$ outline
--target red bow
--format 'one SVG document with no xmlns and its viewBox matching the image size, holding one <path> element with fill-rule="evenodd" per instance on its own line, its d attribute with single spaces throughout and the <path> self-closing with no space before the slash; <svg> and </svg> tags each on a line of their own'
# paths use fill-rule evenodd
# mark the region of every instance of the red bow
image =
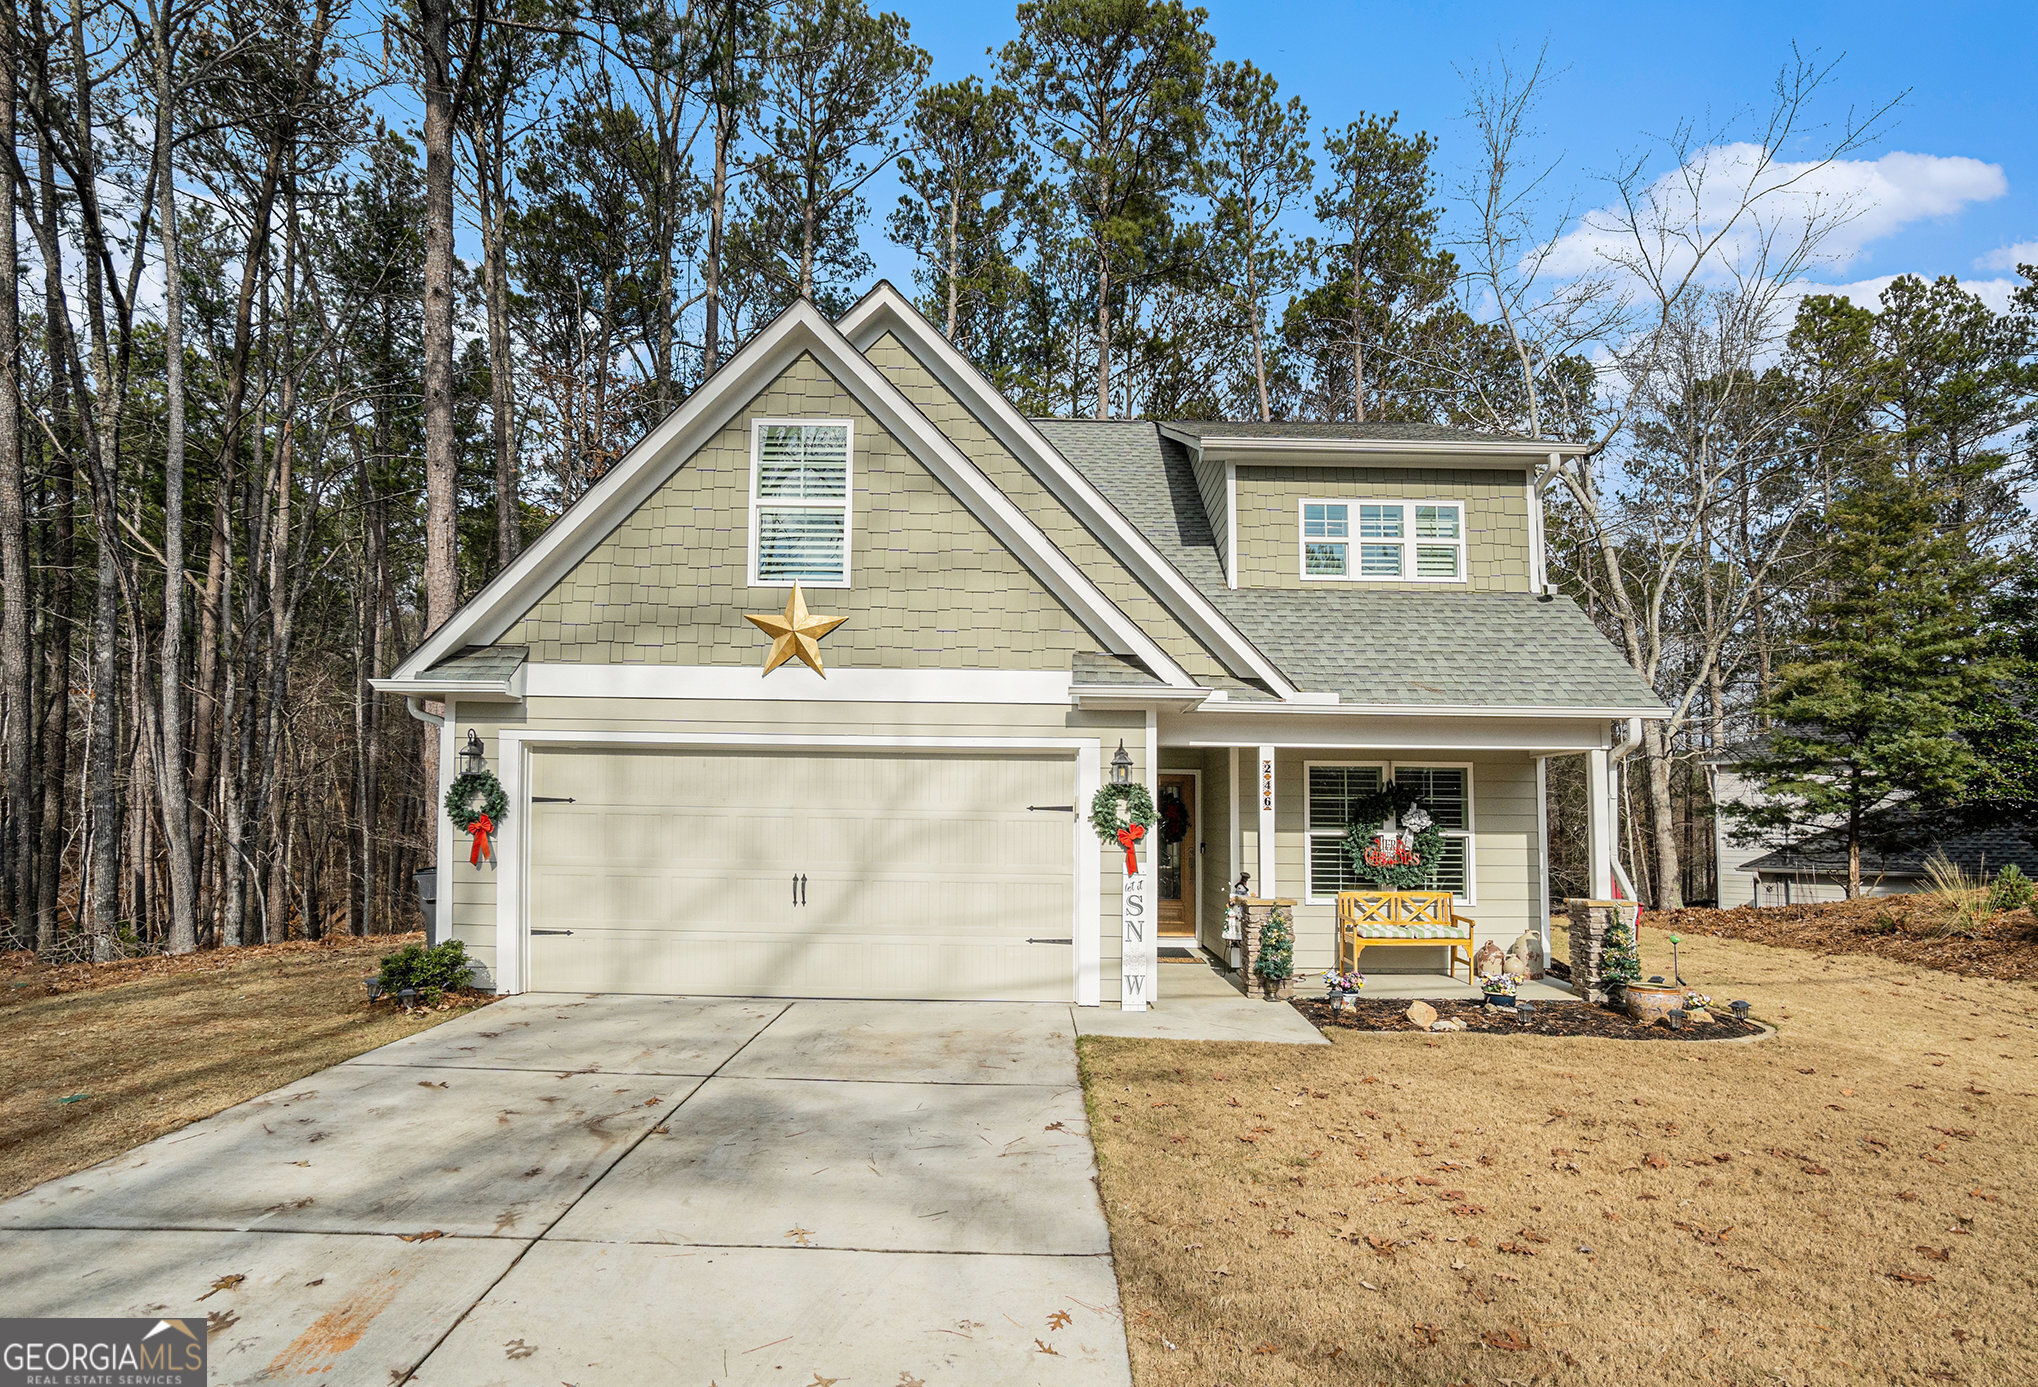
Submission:
<svg viewBox="0 0 2038 1387">
<path fill-rule="evenodd" d="M 1134 824 L 1117 831 L 1117 840 L 1126 851 L 1126 875 L 1137 875 L 1138 869 L 1135 846 L 1145 836 L 1146 830 L 1142 825 Z"/>
<path fill-rule="evenodd" d="M 468 824 L 467 829 L 475 837 L 469 863 L 478 867 L 484 857 L 493 862 L 493 855 L 490 837 L 496 827 L 490 817 L 484 814 L 478 816 Z"/>
</svg>

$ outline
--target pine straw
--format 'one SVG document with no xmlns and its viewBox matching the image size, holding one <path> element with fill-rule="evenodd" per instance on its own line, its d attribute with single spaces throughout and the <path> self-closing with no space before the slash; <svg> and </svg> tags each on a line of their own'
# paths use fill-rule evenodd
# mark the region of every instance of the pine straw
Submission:
<svg viewBox="0 0 2038 1387">
<path fill-rule="evenodd" d="M 402 1013 L 386 1001 L 370 1010 L 362 983 L 381 955 L 421 936 L 397 935 L 319 943 L 298 942 L 104 964 L 37 968 L 31 955 L 11 954 L 0 961 L 0 1029 L 0 1198 L 96 1163 L 203 1117 L 448 1018 L 479 997 L 438 1012 Z"/>
<path fill-rule="evenodd" d="M 2030 909 L 1996 914 L 1982 928 L 1964 932 L 1949 905 L 1934 893 L 1920 893 L 1823 904 L 1771 907 L 1748 906 L 1728 911 L 1694 909 L 1649 914 L 1646 923 L 1685 934 L 1705 934 L 1827 954 L 1868 954 L 1915 966 L 2004 980 L 2038 980 L 2038 917 Z"/>
<path fill-rule="evenodd" d="M 1720 998 L 1748 997 L 1780 1035 L 1753 1043 L 1671 1046 L 1584 1039 L 1335 1033 L 1327 1050 L 1091 1038 L 1081 1043 L 1084 1071 L 1138 1387 L 1258 1387 L 1262 1384 L 2007 1382 L 2021 1380 L 2038 1349 L 2038 1200 L 2038 988 L 1722 940 L 1686 939 L 1683 976 Z M 1668 971 L 1668 939 L 1644 927 L 1645 969 Z"/>
</svg>

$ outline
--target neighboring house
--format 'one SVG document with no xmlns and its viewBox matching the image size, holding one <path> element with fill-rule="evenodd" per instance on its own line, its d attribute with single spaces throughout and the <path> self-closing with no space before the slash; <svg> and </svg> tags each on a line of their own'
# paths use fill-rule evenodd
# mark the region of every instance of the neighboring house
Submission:
<svg viewBox="0 0 2038 1387">
<path fill-rule="evenodd" d="M 1749 828 L 1729 811 L 1729 806 L 1755 803 L 1763 797 L 1757 783 L 1735 772 L 1729 763 L 1716 762 L 1708 766 L 1714 810 L 1714 840 L 1718 909 L 1731 909 L 1745 905 L 1775 905 L 1789 903 L 1777 898 L 1775 883 L 1764 893 L 1752 865 L 1756 860 L 1789 845 L 1792 833 L 1782 828 Z M 1800 895 L 1799 902 L 1813 898 Z"/>
<path fill-rule="evenodd" d="M 832 324 L 803 301 L 748 343 L 377 688 L 443 704 L 442 796 L 471 729 L 510 797 L 494 865 L 470 866 L 466 836 L 440 818 L 438 930 L 463 940 L 497 990 L 1121 1001 L 1120 848 L 1099 843 L 1086 814 L 1119 746 L 1185 835 L 1145 843 L 1162 934 L 1221 952 L 1228 888 L 1243 869 L 1255 895 L 1294 897 L 1299 972 L 1332 964 L 1335 892 L 1355 882 L 1338 847 L 1351 800 L 1389 775 L 1420 782 L 1451 841 L 1444 876 L 1485 940 L 1546 927 L 1543 757 L 1585 754 L 1600 792 L 1589 844 L 1598 896 L 1611 893 L 1613 831 L 1605 813 L 1609 750 L 1661 704 L 1573 603 L 1546 587 L 1538 481 L 1551 460 L 1581 448 L 1417 426 L 1169 424 L 1024 419 L 888 284 Z M 841 625 L 813 638 L 825 675 L 794 660 L 766 672 L 773 639 L 747 617 L 782 613 L 796 577 L 810 613 Z"/>
<path fill-rule="evenodd" d="M 1887 854 L 1863 847 L 1861 870 L 1863 895 L 1886 896 L 1934 890 L 1926 863 L 1941 855 L 1972 877 L 1989 880 L 2014 863 L 2024 875 L 2038 880 L 2038 852 L 2022 827 L 2003 827 L 1954 835 Z M 1844 900 L 1848 868 L 1845 838 L 1827 830 L 1796 846 L 1782 848 L 1754 858 L 1746 866 L 1756 879 L 1757 904 L 1771 906 Z"/>
</svg>

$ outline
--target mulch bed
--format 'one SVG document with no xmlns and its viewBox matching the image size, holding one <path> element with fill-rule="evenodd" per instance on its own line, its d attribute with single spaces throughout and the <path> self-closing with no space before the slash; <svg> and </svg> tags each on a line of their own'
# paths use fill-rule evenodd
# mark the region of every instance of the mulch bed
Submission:
<svg viewBox="0 0 2038 1387">
<path fill-rule="evenodd" d="M 1673 1031 L 1663 1024 L 1641 1025 L 1609 1007 L 1578 1001 L 1553 1002 L 1535 999 L 1529 1023 L 1523 1024 L 1510 1009 L 1486 1006 L 1474 1000 L 1431 1000 L 1439 1018 L 1463 1020 L 1469 1033 L 1494 1033 L 1638 1040 L 1705 1041 L 1743 1038 L 1763 1034 L 1764 1026 L 1738 1020 L 1722 1005 L 1713 1023 Z M 1357 1031 L 1420 1032 L 1406 1017 L 1408 1000 L 1358 998 L 1354 1012 L 1337 1012 L 1321 997 L 1291 998 L 1291 1005 L 1320 1030 L 1331 1033 Z"/>
<path fill-rule="evenodd" d="M 1938 897 L 1928 894 L 1860 898 L 1849 902 L 1771 907 L 1746 906 L 1727 911 L 1699 908 L 1665 912 L 1645 911 L 1642 922 L 1644 931 L 1701 934 L 1808 951 L 1823 955 L 1868 954 L 1915 966 L 2007 981 L 2038 980 L 2038 918 L 2030 909 L 1996 914 L 1978 929 L 1966 931 Z"/>
</svg>

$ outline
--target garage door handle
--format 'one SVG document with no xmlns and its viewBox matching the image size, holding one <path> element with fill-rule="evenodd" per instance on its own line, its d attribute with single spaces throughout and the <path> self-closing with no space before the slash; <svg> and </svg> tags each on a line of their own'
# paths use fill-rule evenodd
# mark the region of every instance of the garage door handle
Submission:
<svg viewBox="0 0 2038 1387">
<path fill-rule="evenodd" d="M 1025 941 L 1030 944 L 1065 945 L 1072 945 L 1072 938 L 1029 938 Z"/>
<path fill-rule="evenodd" d="M 1076 806 L 1072 805 L 1028 805 L 1028 810 L 1032 812 L 1074 812 Z"/>
<path fill-rule="evenodd" d="M 569 936 L 573 934 L 573 930 L 565 929 L 532 928 L 529 933 L 534 936 L 544 935 L 551 936 Z"/>
<path fill-rule="evenodd" d="M 558 797 L 533 795 L 530 802 L 534 804 L 551 803 L 576 803 L 575 799 L 571 797 Z"/>
</svg>

